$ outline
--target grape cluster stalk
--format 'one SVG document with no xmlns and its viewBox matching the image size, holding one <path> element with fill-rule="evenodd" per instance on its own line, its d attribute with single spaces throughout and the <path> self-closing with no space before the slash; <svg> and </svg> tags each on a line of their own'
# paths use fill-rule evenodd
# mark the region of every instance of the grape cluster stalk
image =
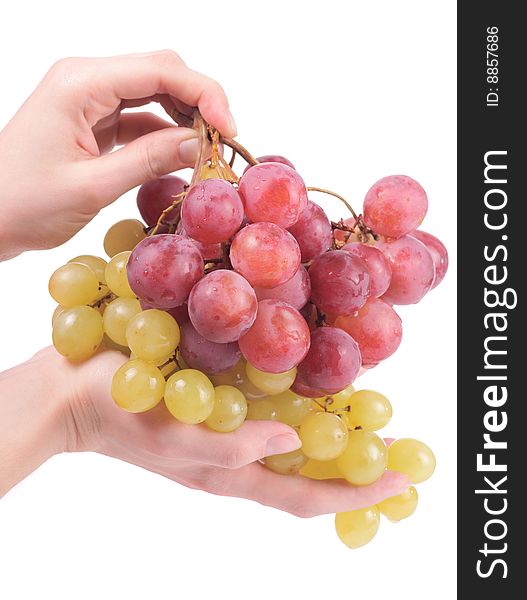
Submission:
<svg viewBox="0 0 527 600">
<path fill-rule="evenodd" d="M 195 111 L 193 116 L 173 115 L 180 125 L 193 126 L 199 134 L 200 148 L 190 183 L 173 174 L 145 183 L 138 190 L 137 205 L 143 221 L 128 218 L 111 226 L 103 241 L 109 261 L 94 255 L 77 256 L 51 274 L 48 291 L 57 303 L 52 325 L 53 343 L 58 352 L 73 361 L 84 361 L 98 351 L 112 349 L 129 357 L 114 375 L 110 392 L 116 404 L 128 412 L 143 413 L 163 402 L 175 420 L 229 433 L 248 420 L 278 420 L 296 429 L 303 446 L 297 451 L 265 458 L 264 464 L 277 474 L 321 479 L 340 478 L 357 487 L 372 484 L 389 469 L 406 473 L 413 485 L 428 479 L 435 469 L 435 458 L 428 445 L 408 437 L 388 444 L 376 433 L 388 424 L 393 412 L 389 399 L 376 391 L 355 389 L 353 384 L 362 370 L 373 368 L 393 354 L 402 342 L 402 321 L 393 306 L 417 303 L 443 280 L 448 267 L 448 251 L 434 235 L 418 229 L 427 212 L 428 199 L 421 185 L 406 175 L 392 175 L 377 181 L 366 194 L 362 213 L 357 214 L 343 196 L 321 187 L 308 187 L 292 163 L 278 154 L 255 157 L 235 140 L 223 138 Z M 363 545 L 376 535 L 381 513 L 394 522 L 412 515 L 417 505 L 417 490 L 413 487 L 377 505 L 336 515 L 337 536 L 352 549 Z M 311 199 L 315 193 L 335 196 L 350 210 L 352 217 L 331 223 L 322 207 Z M 233 170 L 238 155 L 248 163 L 240 177 Z M 225 160 L 221 146 L 232 148 L 232 159 Z"/>
</svg>

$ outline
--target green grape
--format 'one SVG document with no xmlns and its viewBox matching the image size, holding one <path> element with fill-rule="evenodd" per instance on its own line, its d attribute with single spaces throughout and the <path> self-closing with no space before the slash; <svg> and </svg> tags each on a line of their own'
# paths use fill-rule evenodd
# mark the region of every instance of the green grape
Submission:
<svg viewBox="0 0 527 600">
<path fill-rule="evenodd" d="M 300 425 L 304 418 L 311 412 L 312 402 L 311 398 L 306 398 L 295 393 L 290 390 L 286 390 L 280 394 L 273 396 L 272 398 L 275 405 L 278 410 L 278 420 L 293 427 Z"/>
<path fill-rule="evenodd" d="M 105 334 L 102 341 L 101 345 L 104 349 L 118 351 L 125 355 L 125 356 L 130 357 L 130 349 L 126 346 L 120 345 L 113 341 L 110 337 Z"/>
<path fill-rule="evenodd" d="M 388 449 L 388 469 L 407 474 L 412 484 L 423 482 L 433 474 L 436 464 L 436 459 L 431 449 L 424 443 L 414 439 L 406 438 L 402 438 L 393 442 Z"/>
<path fill-rule="evenodd" d="M 167 382 L 164 395 L 165 403 L 169 411 L 177 420 L 189 424 L 197 424 L 206 420 L 212 413 L 214 406 L 215 391 L 213 385 L 206 375 L 199 371 L 194 369 L 185 369 L 172 374 Z"/>
<path fill-rule="evenodd" d="M 331 396 L 332 402 L 329 403 L 328 408 L 331 408 L 332 406 L 341 408 L 347 406 L 349 402 L 350 397 L 355 393 L 355 388 L 351 384 L 339 392 Z"/>
<path fill-rule="evenodd" d="M 364 430 L 369 431 L 376 431 L 387 425 L 392 416 L 392 408 L 388 399 L 383 395 L 377 392 L 369 390 L 361 390 L 354 393 L 349 400 L 349 421 L 356 427 L 360 427 Z"/>
<path fill-rule="evenodd" d="M 346 447 L 348 439 L 348 429 L 342 420 L 337 415 L 323 412 L 318 412 L 307 415 L 300 424 L 299 435 L 302 442 L 302 451 L 308 458 L 312 458 L 318 460 L 332 460 L 341 454 Z"/>
<path fill-rule="evenodd" d="M 342 475 L 338 469 L 335 460 L 324 461 L 320 461 L 312 459 L 309 459 L 305 465 L 300 469 L 300 474 L 311 479 L 321 480 L 330 479 L 342 479 Z"/>
<path fill-rule="evenodd" d="M 241 426 L 245 420 L 247 413 L 247 402 L 244 395 L 235 387 L 227 385 L 221 385 L 215 388 L 215 397 L 213 410 L 209 417 L 205 421 L 209 428 L 221 432 L 228 432 L 233 431 Z"/>
<path fill-rule="evenodd" d="M 387 449 L 384 441 L 374 433 L 360 430 L 349 431 L 348 442 L 345 450 L 337 459 L 337 465 L 344 478 L 352 484 L 361 486 L 370 484 L 376 481 L 381 477 L 385 470 L 387 465 Z"/>
<path fill-rule="evenodd" d="M 147 360 L 140 357 L 136 354 L 132 352 L 130 352 L 130 356 L 132 359 L 136 359 L 141 358 L 141 360 L 145 360 L 145 362 L 147 362 L 161 369 L 165 364 L 169 362 L 169 360 L 173 357 L 173 353 L 165 356 L 161 358 L 154 360 Z M 172 368 L 173 372 L 174 368 Z"/>
<path fill-rule="evenodd" d="M 57 303 L 66 308 L 70 308 L 76 306 L 89 304 L 93 302 L 99 294 L 99 282 L 96 275 L 92 269 L 85 265 L 80 263 L 68 263 L 55 271 L 52 275 L 49 281 L 49 293 Z"/>
<path fill-rule="evenodd" d="M 416 488 L 411 486 L 401 494 L 386 499 L 379 503 L 378 507 L 381 513 L 391 521 L 396 522 L 406 518 L 413 514 L 416 509 L 418 501 L 418 494 Z"/>
<path fill-rule="evenodd" d="M 83 360 L 88 358 L 96 352 L 102 341 L 103 337 L 103 327 L 101 315 L 93 308 L 86 306 L 78 306 L 72 308 L 66 309 L 56 317 L 53 327 L 52 334 L 53 344 L 59 353 L 71 360 Z"/>
<path fill-rule="evenodd" d="M 127 219 L 118 222 L 111 226 L 105 236 L 103 244 L 106 253 L 111 258 L 120 253 L 127 251 L 132 251 L 138 243 L 146 237 L 144 225 L 140 221 L 133 219 Z"/>
<path fill-rule="evenodd" d="M 308 459 L 302 452 L 300 448 L 291 452 L 265 457 L 264 462 L 265 466 L 275 473 L 286 475 L 291 475 L 299 472 L 301 468 L 305 465 Z"/>
<path fill-rule="evenodd" d="M 247 420 L 279 420 L 279 414 L 276 405 L 272 399 L 263 399 L 248 402 Z"/>
<path fill-rule="evenodd" d="M 126 341 L 132 352 L 139 358 L 149 361 L 156 361 L 165 358 L 165 362 L 174 352 L 180 340 L 180 332 L 179 327 L 175 319 L 165 311 L 154 309 L 150 309 L 138 313 L 130 319 L 126 328 Z"/>
<path fill-rule="evenodd" d="M 267 395 L 251 383 L 246 374 L 246 362 L 242 357 L 237 364 L 228 371 L 210 376 L 215 386 L 224 385 L 230 385 L 239 389 L 248 400 L 259 400 L 267 397 Z"/>
<path fill-rule="evenodd" d="M 165 387 L 165 380 L 159 369 L 153 365 L 140 359 L 133 359 L 123 364 L 115 373 L 112 382 L 111 390 L 112 396 L 116 404 L 128 412 L 137 413 L 144 412 L 153 408 L 161 401 Z"/>
<path fill-rule="evenodd" d="M 108 294 L 109 290 L 106 284 L 105 271 L 107 263 L 104 259 L 93 255 L 80 255 L 67 262 L 71 263 L 74 262 L 83 264 L 91 268 L 94 272 L 99 282 L 99 292 L 97 299 L 101 298 Z"/>
<path fill-rule="evenodd" d="M 134 298 L 136 297 L 128 282 L 127 273 L 127 263 L 131 252 L 127 251 L 115 255 L 110 261 L 106 267 L 105 272 L 105 276 L 106 282 L 110 290 L 119 297 L 127 297 Z"/>
<path fill-rule="evenodd" d="M 294 367 L 288 371 L 281 373 L 269 373 L 259 370 L 249 363 L 246 363 L 246 375 L 250 382 L 260 390 L 265 393 L 271 395 L 279 394 L 289 389 L 295 380 L 297 369 Z"/>
<path fill-rule="evenodd" d="M 52 325 L 54 324 L 58 316 L 65 310 L 63 306 L 57 305 L 52 315 Z"/>
<path fill-rule="evenodd" d="M 142 309 L 138 300 L 134 298 L 121 297 L 114 300 L 107 305 L 103 315 L 103 323 L 104 331 L 108 337 L 121 346 L 127 346 L 126 333 L 126 328 L 131 318 L 140 313 Z"/>
<path fill-rule="evenodd" d="M 336 514 L 335 519 L 335 526 L 337 534 L 342 542 L 350 548 L 354 549 L 362 546 L 370 542 L 374 537 L 378 531 L 380 519 L 380 513 L 377 506 L 373 506 L 368 508 L 345 512 Z"/>
</svg>

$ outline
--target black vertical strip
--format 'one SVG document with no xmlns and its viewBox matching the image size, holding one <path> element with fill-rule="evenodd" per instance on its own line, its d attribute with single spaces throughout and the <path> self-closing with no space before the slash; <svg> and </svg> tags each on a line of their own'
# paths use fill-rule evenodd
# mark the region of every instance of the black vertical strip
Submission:
<svg viewBox="0 0 527 600">
<path fill-rule="evenodd" d="M 527 216 L 527 163 L 526 159 L 527 105 L 524 91 L 526 78 L 525 24 L 519 12 L 525 8 L 522 3 L 504 0 L 469 2 L 460 0 L 458 6 L 458 187 L 459 244 L 458 359 L 458 597 L 482 600 L 526 597 L 522 576 L 526 573 L 523 534 L 527 517 L 526 467 L 527 445 L 526 413 L 527 395 L 527 324 L 525 282 L 527 275 Z"/>
</svg>

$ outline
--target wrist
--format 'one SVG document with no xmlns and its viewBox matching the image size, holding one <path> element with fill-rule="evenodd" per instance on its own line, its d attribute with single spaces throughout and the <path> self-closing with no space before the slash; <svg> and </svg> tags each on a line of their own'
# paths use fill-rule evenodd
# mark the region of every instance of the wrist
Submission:
<svg viewBox="0 0 527 600">
<path fill-rule="evenodd" d="M 61 359 L 51 348 L 40 352 L 28 361 L 0 374 L 0 497 L 44 462 L 53 456 L 67 450 L 68 436 L 68 402 L 67 395 L 70 384 L 60 368 Z"/>
</svg>

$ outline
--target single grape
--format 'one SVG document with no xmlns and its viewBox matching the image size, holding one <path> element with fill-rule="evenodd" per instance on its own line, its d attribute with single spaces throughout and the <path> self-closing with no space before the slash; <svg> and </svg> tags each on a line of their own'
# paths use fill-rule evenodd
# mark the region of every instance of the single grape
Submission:
<svg viewBox="0 0 527 600">
<path fill-rule="evenodd" d="M 385 293 L 389 286 L 391 278 L 391 267 L 389 262 L 382 252 L 375 246 L 358 242 L 349 242 L 343 246 L 342 250 L 346 251 L 355 256 L 363 260 L 368 270 L 370 277 L 370 296 L 375 297 L 380 297 Z"/>
<path fill-rule="evenodd" d="M 188 309 L 188 305 L 185 303 L 174 308 L 164 309 L 160 310 L 164 310 L 174 318 L 180 326 L 189 321 Z M 143 310 L 153 309 L 158 307 L 147 301 L 143 299 L 139 299 L 142 311 Z"/>
<path fill-rule="evenodd" d="M 66 308 L 92 303 L 99 296 L 99 281 L 94 271 L 89 267 L 81 263 L 71 263 L 71 262 L 58 268 L 52 275 L 49 281 L 48 291 L 52 297 L 57 303 Z"/>
<path fill-rule="evenodd" d="M 203 277 L 193 288 L 190 294 L 188 302 L 190 320 L 200 335 L 211 341 L 218 343 L 234 342 L 250 329 L 256 318 L 258 305 L 256 295 L 249 283 L 238 273 L 228 270 L 221 269 L 212 272 Z"/>
<path fill-rule="evenodd" d="M 321 327 L 311 333 L 311 346 L 305 358 L 298 366 L 297 382 L 317 392 L 306 394 L 296 387 L 296 381 L 294 388 L 299 393 L 313 397 L 337 393 L 352 383 L 358 375 L 361 365 L 361 357 L 358 345 L 352 337 L 340 329 L 333 327 Z"/>
<path fill-rule="evenodd" d="M 391 264 L 392 274 L 390 285 L 382 298 L 391 304 L 404 305 L 418 303 L 431 288 L 435 278 L 435 271 L 434 262 L 430 253 L 424 244 L 412 236 L 404 236 L 392 242 L 378 242 L 377 246 L 385 255 Z"/>
<path fill-rule="evenodd" d="M 321 412 L 317 412 L 308 415 L 301 421 L 299 432 L 299 436 L 302 443 L 302 452 L 309 458 L 323 461 L 337 458 L 346 448 L 348 441 L 348 429 L 341 419 L 336 414 Z"/>
<path fill-rule="evenodd" d="M 392 175 L 384 178 L 376 182 L 367 193 L 364 202 L 364 221 L 375 233 L 391 238 L 399 238 L 416 229 L 424 219 L 428 208 L 428 200 L 425 192 L 418 182 L 407 176 L 401 175 Z"/>
<path fill-rule="evenodd" d="M 106 267 L 105 272 L 105 276 L 108 287 L 113 293 L 120 297 L 124 297 L 135 298 L 135 294 L 129 285 L 127 273 L 127 267 L 131 253 L 129 250 L 115 255 L 110 261 Z"/>
<path fill-rule="evenodd" d="M 320 461 L 312 459 L 309 459 L 305 465 L 300 469 L 300 474 L 311 479 L 319 480 L 334 479 L 342 479 L 342 475 L 336 465 L 336 460 L 324 461 Z"/>
<path fill-rule="evenodd" d="M 264 463 L 267 468 L 276 473 L 284 475 L 290 475 L 298 473 L 308 460 L 308 458 L 302 453 L 301 449 L 299 449 L 291 452 L 269 456 L 264 459 Z"/>
<path fill-rule="evenodd" d="M 296 241 L 290 233 L 275 224 L 266 222 L 260 222 L 246 226 L 237 233 L 232 243 L 230 251 L 230 259 L 235 270 L 245 277 L 253 287 L 272 288 L 283 284 L 294 276 L 300 264 L 300 250 Z"/>
<path fill-rule="evenodd" d="M 278 409 L 273 399 L 252 400 L 248 405 L 247 420 L 279 420 L 279 414 Z"/>
<path fill-rule="evenodd" d="M 124 297 L 117 298 L 108 304 L 103 314 L 103 326 L 105 334 L 113 341 L 121 346 L 127 346 L 126 331 L 127 325 L 131 318 L 141 312 L 141 306 L 139 302 L 136 298 L 129 298 Z"/>
<path fill-rule="evenodd" d="M 420 230 L 415 230 L 410 235 L 420 241 L 426 246 L 432 257 L 435 268 L 435 278 L 431 288 L 432 289 L 438 286 L 445 277 L 448 267 L 449 262 L 447 249 L 440 240 L 431 234 Z"/>
<path fill-rule="evenodd" d="M 258 369 L 249 363 L 246 364 L 246 373 L 248 378 L 257 388 L 270 395 L 280 394 L 290 388 L 296 377 L 296 367 L 282 373 L 269 373 Z"/>
<path fill-rule="evenodd" d="M 391 521 L 393 522 L 397 522 L 410 516 L 414 513 L 417 507 L 418 499 L 418 493 L 415 487 L 411 486 L 409 488 L 400 494 L 391 497 L 384 500 L 377 505 L 381 513 Z"/>
<path fill-rule="evenodd" d="M 233 431 L 241 426 L 245 420 L 247 413 L 247 402 L 245 397 L 237 388 L 227 385 L 221 385 L 215 388 L 215 394 L 214 407 L 211 414 L 205 421 L 208 427 L 216 431 L 223 432 L 228 432 Z"/>
<path fill-rule="evenodd" d="M 414 484 L 423 482 L 433 474 L 436 464 L 436 459 L 431 449 L 424 443 L 414 439 L 408 438 L 402 438 L 393 442 L 388 449 L 388 469 L 400 472 L 408 475 L 410 482 Z"/>
<path fill-rule="evenodd" d="M 52 331 L 53 345 L 60 354 L 71 360 L 78 361 L 87 359 L 97 351 L 103 339 L 103 327 L 102 318 L 99 312 L 89 306 L 79 306 L 66 309 L 56 317 Z"/>
<path fill-rule="evenodd" d="M 112 383 L 111 390 L 112 396 L 116 404 L 128 412 L 137 413 L 145 412 L 155 407 L 162 399 L 165 387 L 165 380 L 158 368 L 151 364 L 140 359 L 134 359 L 125 363 L 115 372 Z"/>
<path fill-rule="evenodd" d="M 155 309 L 150 309 L 137 314 L 130 319 L 126 328 L 126 336 L 127 344 L 131 350 L 138 358 L 149 361 L 157 361 L 173 354 L 180 341 L 180 330 L 176 321 L 167 313 L 163 311 Z"/>
<path fill-rule="evenodd" d="M 338 536 L 343 543 L 350 548 L 355 549 L 368 544 L 375 536 L 378 530 L 380 521 L 380 513 L 377 506 L 373 506 L 368 508 L 345 512 L 336 514 L 335 519 L 335 527 Z"/>
<path fill-rule="evenodd" d="M 190 321 L 181 326 L 181 340 L 179 345 L 179 349 L 185 361 L 188 366 L 210 375 L 228 371 L 234 367 L 239 361 L 241 354 L 237 343 L 217 343 L 209 341 L 199 334 Z"/>
<path fill-rule="evenodd" d="M 206 179 L 195 184 L 188 192 L 184 200 L 181 211 L 182 224 L 189 236 L 203 243 L 211 244 L 227 241 L 238 231 L 244 216 L 244 211 L 242 201 L 236 189 L 227 181 L 220 179 Z"/>
<path fill-rule="evenodd" d="M 175 197 L 186 189 L 187 182 L 178 176 L 170 175 L 165 175 L 159 178 L 149 181 L 143 184 L 139 189 L 137 196 L 137 205 L 140 213 L 145 222 L 149 226 L 155 226 L 164 210 L 173 204 Z M 164 220 L 167 223 L 173 223 L 178 220 L 181 206 L 177 206 L 165 215 Z"/>
<path fill-rule="evenodd" d="M 333 237 L 335 241 L 339 244 L 344 244 L 348 242 L 350 243 L 358 241 L 355 231 L 348 231 L 348 229 L 339 229 L 337 228 L 333 230 Z M 349 217 L 349 218 L 341 220 L 342 224 L 348 228 L 354 230 L 356 225 L 357 221 L 355 217 Z"/>
<path fill-rule="evenodd" d="M 103 244 L 105 251 L 110 258 L 124 251 L 132 251 L 138 243 L 146 237 L 146 234 L 143 223 L 135 219 L 126 219 L 118 222 L 111 226 L 105 236 Z"/>
<path fill-rule="evenodd" d="M 349 399 L 349 420 L 354 426 L 366 431 L 376 431 L 386 426 L 392 417 L 392 407 L 388 399 L 383 395 L 377 392 L 370 390 L 360 390 L 353 393 Z"/>
<path fill-rule="evenodd" d="M 378 480 L 383 474 L 387 466 L 387 449 L 383 440 L 373 432 L 359 430 L 349 431 L 348 442 L 346 448 L 337 459 L 337 466 L 346 480 L 352 484 L 360 486 L 368 485 Z"/>
<path fill-rule="evenodd" d="M 335 319 L 334 326 L 347 332 L 358 344 L 362 359 L 362 366 L 372 366 L 392 355 L 400 345 L 402 337 L 402 323 L 400 318 L 392 307 L 381 299 L 371 297 L 362 308 L 353 316 L 340 316 Z"/>
<path fill-rule="evenodd" d="M 351 315 L 364 305 L 369 295 L 370 276 L 366 265 L 361 259 L 354 256 L 349 253 L 335 250 L 327 252 L 315 258 L 309 269 L 309 273 L 312 288 L 311 299 L 316 306 L 324 313 L 329 313 L 341 315 Z"/>
<path fill-rule="evenodd" d="M 193 369 L 183 369 L 171 375 L 167 381 L 164 396 L 165 403 L 170 413 L 178 420 L 184 423 L 191 424 L 197 424 L 206 420 L 211 414 L 213 410 L 215 394 L 214 387 L 209 379 L 200 371 Z"/>
<path fill-rule="evenodd" d="M 171 308 L 183 304 L 187 299 L 192 288 L 203 275 L 204 271 L 203 259 L 197 247 L 190 240 L 178 235 L 165 234 L 149 237 L 144 240 L 135 248 L 130 257 L 127 268 L 130 287 L 140 299 L 146 300 L 159 308 Z"/>
<path fill-rule="evenodd" d="M 264 399 L 268 396 L 252 384 L 246 375 L 246 360 L 242 357 L 235 366 L 225 372 L 220 373 L 210 376 L 215 386 L 224 385 L 230 385 L 235 387 L 243 393 L 247 400 L 251 401 Z"/>
<path fill-rule="evenodd" d="M 271 162 L 285 164 L 295 170 L 293 163 L 283 156 L 279 155 L 264 155 L 256 158 L 259 163 L 264 163 Z M 244 170 L 244 173 L 254 166 L 255 165 L 247 165 Z"/>
<path fill-rule="evenodd" d="M 64 312 L 65 308 L 59 305 L 57 305 L 52 315 L 52 325 L 54 324 L 58 316 L 63 312 Z"/>
<path fill-rule="evenodd" d="M 97 300 L 108 294 L 109 290 L 106 284 L 105 273 L 107 262 L 102 258 L 91 255 L 80 255 L 68 261 L 70 263 L 80 263 L 89 267 L 94 271 L 99 283 L 99 292 L 97 298 Z"/>
<path fill-rule="evenodd" d="M 240 349 L 246 360 L 258 369 L 270 373 L 282 373 L 291 369 L 300 363 L 307 354 L 310 343 L 310 333 L 305 321 L 297 310 L 285 303 L 277 300 L 263 300 L 258 303 L 258 310 L 256 319 L 249 331 L 242 336 L 239 341 Z"/>
<path fill-rule="evenodd" d="M 287 390 L 279 394 L 272 396 L 272 400 L 278 412 L 278 420 L 293 427 L 299 426 L 303 420 L 312 411 L 312 403 L 311 399 L 300 395 L 289 390 Z"/>
<path fill-rule="evenodd" d="M 306 263 L 327 251 L 331 247 L 332 241 L 332 229 L 331 224 L 326 214 L 322 208 L 312 201 L 308 201 L 306 207 L 299 217 L 296 223 L 287 229 L 296 239 L 300 248 L 302 262 Z"/>
<path fill-rule="evenodd" d="M 251 222 L 270 222 L 285 228 L 289 227 L 295 224 L 307 205 L 307 189 L 300 175 L 292 168 L 287 165 L 275 162 L 261 163 L 252 167 L 244 173 L 239 182 L 239 190 L 245 209 L 245 213 Z"/>
<path fill-rule="evenodd" d="M 286 282 L 274 288 L 256 288 L 255 290 L 258 300 L 271 299 L 281 300 L 289 304 L 298 310 L 304 307 L 308 301 L 311 294 L 311 282 L 307 270 L 301 264 L 293 277 Z"/>
</svg>

